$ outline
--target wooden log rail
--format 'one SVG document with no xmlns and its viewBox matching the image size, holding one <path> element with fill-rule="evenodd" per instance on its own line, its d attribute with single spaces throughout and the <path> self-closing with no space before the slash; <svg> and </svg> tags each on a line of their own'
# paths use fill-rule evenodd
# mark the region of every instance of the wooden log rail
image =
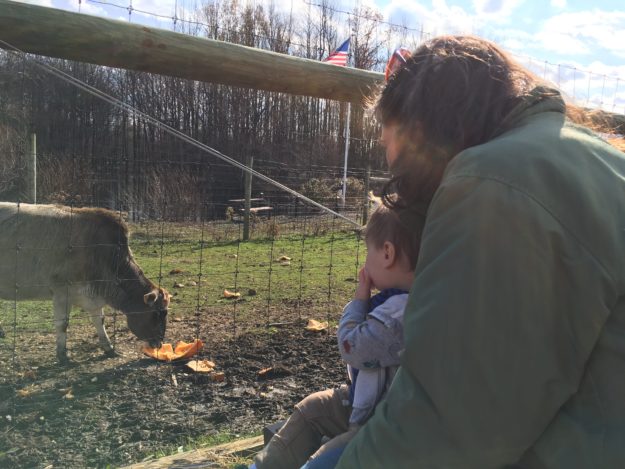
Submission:
<svg viewBox="0 0 625 469">
<path fill-rule="evenodd" d="M 0 39 L 24 52 L 119 68 L 153 73 L 233 86 L 359 103 L 384 80 L 381 73 L 334 65 L 210 39 L 201 38 L 147 26 L 6 0 L 0 0 Z M 9 47 L 0 43 L 1 48 Z"/>
</svg>

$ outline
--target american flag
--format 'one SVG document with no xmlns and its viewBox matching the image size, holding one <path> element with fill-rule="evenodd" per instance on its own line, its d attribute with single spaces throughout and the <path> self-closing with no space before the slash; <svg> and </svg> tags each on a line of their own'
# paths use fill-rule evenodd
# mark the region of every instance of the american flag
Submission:
<svg viewBox="0 0 625 469">
<path fill-rule="evenodd" d="M 341 44 L 338 48 L 327 57 L 324 61 L 331 64 L 342 66 L 346 66 L 348 61 L 348 57 L 349 45 L 350 39 L 349 38 Z"/>
</svg>

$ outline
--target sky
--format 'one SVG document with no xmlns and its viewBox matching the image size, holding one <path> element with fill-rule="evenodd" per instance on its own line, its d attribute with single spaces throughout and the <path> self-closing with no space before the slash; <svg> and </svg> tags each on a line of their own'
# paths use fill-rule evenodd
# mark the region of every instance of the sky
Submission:
<svg viewBox="0 0 625 469">
<path fill-rule="evenodd" d="M 513 54 L 517 60 L 562 89 L 569 98 L 579 104 L 625 114 L 625 0 L 617 0 L 468 0 L 331 0 L 338 10 L 351 11 L 357 3 L 379 10 L 385 21 L 420 31 L 427 37 L 443 34 L 476 34 L 492 40 Z M 216 0 L 31 0 L 24 3 L 48 6 L 125 21 L 131 21 L 171 30 L 175 9 L 179 18 L 185 16 L 184 10 L 190 10 L 197 4 Z M 278 10 L 286 12 L 308 10 L 317 0 L 271 0 Z M 347 15 L 338 13 L 336 17 L 337 28 L 346 30 Z M 155 15 L 143 15 L 139 10 L 150 12 Z M 133 7 L 132 14 L 128 14 L 128 5 Z M 251 0 L 260 3 L 265 0 Z"/>
</svg>

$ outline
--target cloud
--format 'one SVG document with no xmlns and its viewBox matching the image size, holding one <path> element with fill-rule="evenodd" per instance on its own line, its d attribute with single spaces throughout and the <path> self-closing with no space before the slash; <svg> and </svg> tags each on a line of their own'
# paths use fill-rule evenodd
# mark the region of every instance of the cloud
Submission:
<svg viewBox="0 0 625 469">
<path fill-rule="evenodd" d="M 566 0 L 551 0 L 550 2 L 551 6 L 555 8 L 562 9 L 566 8 L 567 2 Z"/>
<path fill-rule="evenodd" d="M 475 18 L 460 7 L 456 6 L 448 6 L 444 0 L 434 0 L 431 7 L 414 0 L 392 0 L 385 7 L 382 12 L 383 16 L 392 23 L 405 25 L 407 27 L 421 30 L 428 36 L 433 36 L 441 34 L 465 34 L 474 32 L 476 24 Z"/>
<path fill-rule="evenodd" d="M 95 4 L 87 2 L 83 2 L 80 9 L 80 13 L 85 14 L 107 18 L 112 18 L 101 5 Z"/>
<path fill-rule="evenodd" d="M 102 17 L 110 19 L 114 16 L 101 5 L 91 2 L 84 1 L 79 4 L 77 2 L 69 0 L 19 0 L 20 2 L 39 6 L 56 8 L 57 9 L 62 9 L 74 13 L 79 13 Z M 125 11 L 121 9 L 118 11 L 122 12 Z M 127 12 L 124 19 L 127 19 Z"/>
<path fill-rule="evenodd" d="M 163 12 L 170 11 L 173 13 L 174 7 L 176 6 L 176 2 L 173 0 L 133 0 L 132 4 L 134 8 L 135 8 L 147 11 L 163 13 Z"/>
<path fill-rule="evenodd" d="M 570 13 L 563 13 L 547 19 L 543 24 L 541 30 L 537 35 L 537 39 L 541 42 L 545 49 L 563 54 L 574 56 L 580 54 L 588 54 L 593 50 L 599 48 L 620 58 L 625 58 L 625 11 L 606 11 L 594 9 Z"/>
<path fill-rule="evenodd" d="M 523 3 L 523 0 L 473 0 L 473 6 L 476 14 L 481 17 L 497 23 L 505 23 L 509 21 L 512 14 L 517 7 Z"/>
<path fill-rule="evenodd" d="M 49 7 L 53 7 L 53 0 L 18 0 L 18 3 L 22 3 L 40 6 Z"/>
<path fill-rule="evenodd" d="M 582 64 L 578 62 L 554 63 L 544 60 L 540 60 L 524 55 L 512 54 L 517 61 L 540 77 L 546 80 L 560 89 L 569 100 L 579 105 L 603 109 L 609 111 L 622 112 L 625 105 L 625 79 L 619 77 L 625 77 L 625 65 L 613 66 L 600 61 L 594 61 L 589 64 Z"/>
<path fill-rule="evenodd" d="M 572 34 L 565 32 L 544 28 L 535 35 L 534 44 L 540 43 L 543 49 L 565 55 L 571 55 L 588 54 L 591 52 L 591 48 L 584 41 Z"/>
</svg>

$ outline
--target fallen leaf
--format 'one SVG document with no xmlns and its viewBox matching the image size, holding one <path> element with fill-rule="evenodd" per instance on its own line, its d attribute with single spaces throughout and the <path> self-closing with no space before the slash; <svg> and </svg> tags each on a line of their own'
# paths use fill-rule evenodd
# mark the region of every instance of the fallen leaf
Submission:
<svg viewBox="0 0 625 469">
<path fill-rule="evenodd" d="M 169 272 L 170 275 L 174 275 L 183 273 L 184 272 L 180 269 L 177 268 L 173 269 Z"/>
<path fill-rule="evenodd" d="M 289 376 L 293 373 L 284 366 L 278 365 L 277 366 L 269 367 L 261 369 L 258 373 L 258 379 L 270 379 Z"/>
<path fill-rule="evenodd" d="M 280 265 L 285 266 L 289 266 L 291 264 L 290 261 L 282 261 L 281 260 Z"/>
<path fill-rule="evenodd" d="M 215 363 L 206 359 L 202 360 L 192 360 L 187 363 L 186 366 L 195 372 L 202 373 L 207 373 L 213 371 L 214 367 L 215 367 Z"/>
<path fill-rule="evenodd" d="M 36 378 L 36 371 L 32 370 L 26 370 L 26 371 L 18 373 L 18 374 L 21 378 L 34 379 Z"/>
<path fill-rule="evenodd" d="M 210 375 L 210 376 L 213 381 L 218 382 L 223 382 L 225 379 L 225 373 L 221 372 L 216 372 Z"/>
<path fill-rule="evenodd" d="M 283 255 L 284 256 L 280 256 L 277 260 L 279 262 L 290 261 L 291 259 L 290 257 Z"/>
<path fill-rule="evenodd" d="M 304 328 L 309 331 L 318 332 L 325 330 L 328 328 L 328 321 L 324 321 L 320 322 L 313 319 L 309 319 L 307 326 Z"/>
<path fill-rule="evenodd" d="M 223 293 L 224 298 L 238 298 L 242 295 L 241 294 L 240 292 L 232 292 L 226 289 L 225 289 Z"/>
<path fill-rule="evenodd" d="M 185 285 L 181 283 L 174 283 L 173 287 L 176 288 L 184 288 Z"/>
<path fill-rule="evenodd" d="M 28 388 L 24 388 L 17 391 L 17 395 L 20 397 L 27 397 L 34 393 L 34 388 L 30 387 Z"/>
<path fill-rule="evenodd" d="M 174 317 L 170 320 L 173 322 L 180 322 L 183 320 L 179 317 Z"/>
</svg>

